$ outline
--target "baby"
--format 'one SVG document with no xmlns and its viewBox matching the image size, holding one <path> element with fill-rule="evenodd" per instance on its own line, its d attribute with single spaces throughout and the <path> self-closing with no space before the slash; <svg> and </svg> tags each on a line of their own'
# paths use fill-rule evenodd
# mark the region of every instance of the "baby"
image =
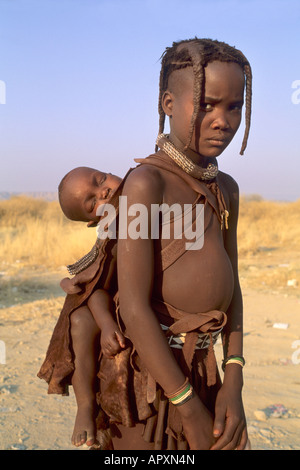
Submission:
<svg viewBox="0 0 300 470">
<path fill-rule="evenodd" d="M 96 430 L 95 421 L 97 408 L 95 390 L 96 365 L 99 357 L 99 352 L 108 357 L 112 357 L 125 347 L 125 339 L 118 326 L 113 314 L 113 304 L 108 285 L 100 288 L 96 288 L 90 296 L 86 304 L 73 312 L 70 317 L 72 346 L 75 358 L 74 362 L 75 368 L 72 377 L 72 384 L 76 398 L 78 409 L 72 439 L 74 445 L 79 446 L 85 443 L 90 446 L 96 442 Z M 78 167 L 66 174 L 59 186 L 59 201 L 62 211 L 69 220 L 88 222 L 87 226 L 94 226 L 99 220 L 97 210 L 99 206 L 108 202 L 122 180 L 117 176 L 86 167 Z M 114 270 L 113 263 L 110 263 L 110 268 L 113 274 Z M 100 332 L 100 351 L 97 342 Z"/>
</svg>

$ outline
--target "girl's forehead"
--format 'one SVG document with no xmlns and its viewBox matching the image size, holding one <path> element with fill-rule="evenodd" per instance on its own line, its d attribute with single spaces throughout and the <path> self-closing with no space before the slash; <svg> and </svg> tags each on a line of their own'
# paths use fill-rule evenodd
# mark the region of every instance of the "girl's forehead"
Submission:
<svg viewBox="0 0 300 470">
<path fill-rule="evenodd" d="M 210 89 L 218 90 L 219 89 L 224 91 L 230 89 L 238 93 L 243 93 L 245 81 L 244 72 L 240 65 L 234 62 L 225 62 L 215 61 L 208 64 L 206 68 L 205 75 L 205 94 Z"/>
<path fill-rule="evenodd" d="M 206 77 L 213 75 L 215 76 L 219 76 L 220 78 L 229 75 L 233 75 L 241 77 L 245 78 L 244 77 L 244 72 L 241 66 L 235 62 L 227 61 L 228 62 L 218 61 L 213 61 L 209 63 L 208 63 L 205 68 L 205 73 Z"/>
<path fill-rule="evenodd" d="M 203 72 L 204 72 L 203 77 L 204 80 L 203 87 L 208 88 L 209 86 L 216 87 L 220 86 L 226 81 L 239 88 L 243 89 L 245 80 L 244 76 L 244 72 L 241 66 L 234 62 L 212 61 L 205 66 Z M 171 73 L 169 78 L 168 87 L 170 91 L 176 94 L 181 94 L 185 91 L 192 90 L 194 86 L 195 77 L 193 68 L 189 66 L 182 69 L 176 70 Z"/>
</svg>

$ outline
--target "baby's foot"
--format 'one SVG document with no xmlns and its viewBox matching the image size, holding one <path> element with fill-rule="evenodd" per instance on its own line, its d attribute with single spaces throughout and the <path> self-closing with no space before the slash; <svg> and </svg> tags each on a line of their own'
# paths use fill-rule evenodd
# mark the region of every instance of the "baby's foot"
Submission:
<svg viewBox="0 0 300 470">
<path fill-rule="evenodd" d="M 82 405 L 78 407 L 72 438 L 72 444 L 78 447 L 84 444 L 91 446 L 95 443 L 95 436 L 96 432 L 95 419 L 95 411 L 93 406 L 89 405 Z"/>
</svg>

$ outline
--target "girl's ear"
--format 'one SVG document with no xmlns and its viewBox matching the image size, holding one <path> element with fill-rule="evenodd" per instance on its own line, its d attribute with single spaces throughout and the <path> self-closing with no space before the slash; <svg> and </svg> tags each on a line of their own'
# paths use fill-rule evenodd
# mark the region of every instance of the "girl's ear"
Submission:
<svg viewBox="0 0 300 470">
<path fill-rule="evenodd" d="M 165 114 L 166 115 L 170 117 L 172 116 L 173 107 L 174 95 L 168 90 L 166 90 L 163 94 L 161 103 Z"/>
</svg>

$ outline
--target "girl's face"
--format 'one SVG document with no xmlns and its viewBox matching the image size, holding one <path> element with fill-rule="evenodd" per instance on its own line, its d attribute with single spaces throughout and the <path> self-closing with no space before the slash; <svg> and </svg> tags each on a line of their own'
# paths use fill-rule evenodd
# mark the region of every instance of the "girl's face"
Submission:
<svg viewBox="0 0 300 470">
<path fill-rule="evenodd" d="M 239 127 L 241 120 L 241 114 L 244 96 L 244 74 L 242 69 L 237 63 L 215 61 L 208 64 L 205 70 L 204 98 L 200 105 L 200 112 L 195 124 L 195 127 L 190 147 L 184 152 L 196 162 L 200 162 L 208 157 L 216 157 L 221 154 L 231 141 Z M 188 140 L 190 125 L 194 107 L 194 75 L 191 67 L 173 72 L 170 76 L 168 90 L 164 93 L 162 102 L 164 111 L 170 118 L 170 139 L 178 149 L 183 150 Z"/>
</svg>

